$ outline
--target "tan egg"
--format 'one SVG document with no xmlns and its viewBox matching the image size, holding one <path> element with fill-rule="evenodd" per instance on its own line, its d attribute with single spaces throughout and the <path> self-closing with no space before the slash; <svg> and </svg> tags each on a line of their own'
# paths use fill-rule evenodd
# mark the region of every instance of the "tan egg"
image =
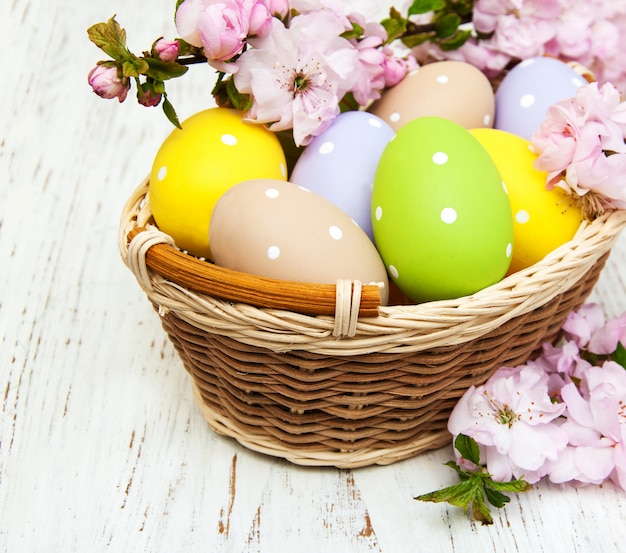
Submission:
<svg viewBox="0 0 626 553">
<path fill-rule="evenodd" d="M 381 258 L 369 237 L 345 212 L 324 197 L 292 183 L 273 179 L 254 179 L 237 184 L 222 195 L 215 205 L 210 225 L 210 242 L 213 261 L 220 266 L 259 276 L 292 281 L 333 284 L 340 279 L 358 280 L 364 284 L 379 284 L 382 304 L 387 305 L 389 290 L 388 277 Z"/>
<path fill-rule="evenodd" d="M 492 127 L 494 122 L 495 104 L 493 89 L 489 81 L 483 73 L 471 64 L 457 61 L 441 61 L 422 66 L 408 75 L 397 85 L 384 92 L 381 98 L 372 105 L 369 111 L 384 120 L 396 131 L 410 120 L 426 116 L 436 116 L 449 119 L 466 128 Z"/>
</svg>

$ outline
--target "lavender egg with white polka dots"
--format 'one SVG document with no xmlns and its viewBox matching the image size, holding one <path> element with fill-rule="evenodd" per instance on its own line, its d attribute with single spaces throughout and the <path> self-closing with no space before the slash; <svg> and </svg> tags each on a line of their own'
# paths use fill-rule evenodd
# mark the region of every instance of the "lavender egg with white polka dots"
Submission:
<svg viewBox="0 0 626 553">
<path fill-rule="evenodd" d="M 350 111 L 341 114 L 333 120 L 332 125 L 312 141 L 303 152 L 294 167 L 289 181 L 307 188 L 325 197 L 350 215 L 369 237 L 373 239 L 371 219 L 371 193 L 375 171 L 382 151 L 395 134 L 392 128 L 380 118 L 372 114 L 358 111 Z"/>
<path fill-rule="evenodd" d="M 400 129 L 382 154 L 375 178 L 372 199 L 372 218 L 376 245 L 392 280 L 405 295 L 416 302 L 450 299 L 472 294 L 502 279 L 510 266 L 513 250 L 513 218 L 507 190 L 494 163 L 488 153 L 468 130 L 447 119 L 436 117 L 423 117 L 410 122 Z"/>
<path fill-rule="evenodd" d="M 212 255 L 217 265 L 249 274 L 276 279 L 304 282 L 334 284 L 340 279 L 357 280 L 364 284 L 377 284 L 380 288 L 381 304 L 387 304 L 389 291 L 388 277 L 382 260 L 371 240 L 343 210 L 322 196 L 296 184 L 275 179 L 255 179 L 239 183 L 223 194 L 215 205 L 209 229 Z"/>
<path fill-rule="evenodd" d="M 496 107 L 496 114 L 494 128 L 509 132 L 530 141 L 533 134 L 547 117 L 549 107 L 562 100 L 575 96 L 579 87 L 586 83 L 585 78 L 564 62 L 548 57 L 535 57 L 523 61 L 508 72 L 502 81 L 495 95 Z"/>
</svg>

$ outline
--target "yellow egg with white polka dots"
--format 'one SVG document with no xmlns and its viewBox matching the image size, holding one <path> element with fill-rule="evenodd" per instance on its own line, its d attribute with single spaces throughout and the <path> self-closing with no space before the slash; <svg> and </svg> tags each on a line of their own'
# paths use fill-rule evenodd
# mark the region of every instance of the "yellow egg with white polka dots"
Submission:
<svg viewBox="0 0 626 553">
<path fill-rule="evenodd" d="M 286 160 L 278 139 L 274 133 L 257 124 L 244 122 L 240 112 L 223 108 L 212 108 L 195 114 L 182 122 L 182 129 L 175 129 L 166 139 L 156 154 L 150 177 L 149 198 L 155 221 L 158 227 L 173 238 L 177 247 L 199 257 L 210 257 L 209 234 L 209 225 L 214 206 L 223 193 L 236 184 L 254 178 L 271 178 L 285 181 L 287 177 Z"/>
<path fill-rule="evenodd" d="M 514 220 L 514 246 L 512 260 L 508 274 L 524 269 L 543 259 L 547 254 L 573 238 L 583 218 L 579 204 L 560 188 L 546 189 L 546 173 L 536 170 L 533 165 L 537 155 L 532 151 L 530 141 L 503 130 L 481 128 L 470 131 L 490 154 L 498 169 L 508 191 Z"/>
</svg>

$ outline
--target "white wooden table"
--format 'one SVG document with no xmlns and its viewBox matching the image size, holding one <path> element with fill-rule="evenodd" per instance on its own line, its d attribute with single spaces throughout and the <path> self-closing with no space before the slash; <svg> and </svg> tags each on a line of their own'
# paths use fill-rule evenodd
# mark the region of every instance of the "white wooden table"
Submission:
<svg viewBox="0 0 626 553">
<path fill-rule="evenodd" d="M 163 115 L 129 101 L 122 105 L 98 99 L 87 86 L 86 75 L 101 53 L 87 41 L 85 28 L 114 14 L 128 31 L 130 47 L 139 52 L 161 34 L 173 38 L 173 0 L 138 1 L 3 0 L 0 4 L 0 316 L 0 551 L 15 553 L 110 551 L 129 552 L 402 552 L 425 551 L 620 552 L 626 549 L 626 495 L 610 485 L 577 489 L 542 483 L 496 513 L 493 527 L 474 525 L 458 509 L 413 501 L 414 496 L 455 482 L 454 473 L 442 464 L 452 456 L 450 447 L 390 466 L 350 470 L 304 468 L 256 454 L 210 431 L 192 400 L 188 378 L 160 326 L 159 320 L 117 254 L 117 222 L 124 200 L 149 170 L 154 153 L 171 128 Z M 626 238 L 622 236 L 593 295 L 612 317 L 626 310 Z M 209 104 L 210 70 L 194 67 L 191 76 L 170 87 L 170 96 L 182 118 Z"/>
</svg>

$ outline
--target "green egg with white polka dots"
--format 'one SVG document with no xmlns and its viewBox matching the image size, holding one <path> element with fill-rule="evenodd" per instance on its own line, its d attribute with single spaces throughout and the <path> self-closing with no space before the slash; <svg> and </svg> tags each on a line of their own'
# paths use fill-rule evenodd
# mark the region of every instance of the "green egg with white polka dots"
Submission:
<svg viewBox="0 0 626 553">
<path fill-rule="evenodd" d="M 391 278 L 402 292 L 416 302 L 452 299 L 472 294 L 501 280 L 505 275 L 511 262 L 513 246 L 513 219 L 508 195 L 496 166 L 482 145 L 464 128 L 449 120 L 437 117 L 421 117 L 402 126 L 383 152 L 375 176 L 372 197 L 372 224 L 376 245 Z"/>
</svg>

